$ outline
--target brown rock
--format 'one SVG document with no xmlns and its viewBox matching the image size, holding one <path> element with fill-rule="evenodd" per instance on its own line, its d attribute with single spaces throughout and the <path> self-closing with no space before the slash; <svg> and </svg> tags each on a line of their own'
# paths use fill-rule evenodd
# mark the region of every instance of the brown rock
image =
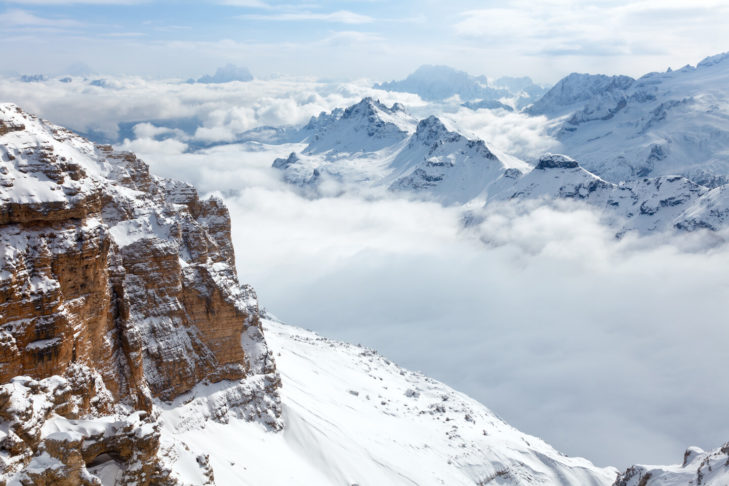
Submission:
<svg viewBox="0 0 729 486">
<path fill-rule="evenodd" d="M 0 104 L 0 161 L 0 248 L 4 248 L 0 271 L 0 421 L 7 423 L 8 434 L 0 439 L 0 448 L 14 457 L 7 465 L 0 464 L 0 479 L 25 467 L 23 481 L 40 484 L 97 484 L 87 470 L 100 456 L 119 463 L 125 477 L 140 484 L 165 484 L 170 475 L 155 460 L 160 438 L 152 423 L 143 434 L 127 423 L 100 437 L 41 436 L 40 427 L 52 414 L 71 419 L 110 414 L 119 403 L 150 412 L 155 399 L 170 401 L 202 382 L 237 381 L 261 374 L 264 378 L 243 397 L 231 393 L 232 408 L 258 400 L 265 406 L 255 407 L 260 418 L 278 428 L 279 403 L 277 392 L 280 382 L 258 322 L 255 292 L 237 282 L 228 211 L 219 199 L 200 200 L 195 189 L 184 183 L 160 179 L 150 175 L 147 165 L 131 153 L 115 153 L 110 146 L 96 146 L 72 133 L 17 110 L 13 105 Z M 45 459 L 62 463 L 58 474 L 41 469 Z M 38 191 L 32 195 L 14 192 L 18 185 Z"/>
</svg>

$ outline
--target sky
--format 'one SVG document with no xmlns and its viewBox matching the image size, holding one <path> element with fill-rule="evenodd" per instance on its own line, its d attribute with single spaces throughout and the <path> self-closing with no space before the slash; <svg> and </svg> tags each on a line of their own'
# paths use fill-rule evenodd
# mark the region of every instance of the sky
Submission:
<svg viewBox="0 0 729 486">
<path fill-rule="evenodd" d="M 229 62 L 249 68 L 257 78 L 284 75 L 339 79 L 366 78 L 379 81 L 401 78 L 422 64 L 447 64 L 471 73 L 497 77 L 503 75 L 531 75 L 537 82 L 552 83 L 572 71 L 636 75 L 683 66 L 727 49 L 729 42 L 729 4 L 721 0 L 591 0 L 489 1 L 459 0 L 455 1 L 315 0 L 303 2 L 268 0 L 214 0 L 210 1 L 132 0 L 6 0 L 0 3 L 0 31 L 4 45 L 2 73 L 57 73 L 88 70 L 104 74 L 132 74 L 153 77 L 197 77 Z"/>
</svg>

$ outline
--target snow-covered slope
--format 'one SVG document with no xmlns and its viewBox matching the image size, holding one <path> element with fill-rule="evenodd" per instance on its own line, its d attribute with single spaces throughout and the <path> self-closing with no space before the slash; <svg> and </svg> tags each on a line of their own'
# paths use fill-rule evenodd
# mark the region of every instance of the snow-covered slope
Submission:
<svg viewBox="0 0 729 486">
<path fill-rule="evenodd" d="M 531 106 L 526 109 L 527 113 L 535 115 L 546 115 L 550 117 L 555 117 L 580 110 L 584 110 L 584 115 L 591 114 L 596 120 L 609 115 L 609 110 L 614 108 L 624 98 L 624 91 L 632 85 L 634 79 L 627 76 L 613 76 L 572 73 L 561 80 L 540 99 Z"/>
<path fill-rule="evenodd" d="M 422 485 L 582 485 L 612 485 L 618 471 L 612 468 L 597 468 L 585 459 L 566 457 L 539 439 L 522 433 L 508 425 L 479 403 L 430 378 L 401 368 L 369 349 L 328 340 L 313 333 L 268 320 L 263 321 L 267 339 L 275 355 L 281 375 L 284 430 L 278 433 L 264 430 L 260 425 L 232 418 L 227 424 L 204 421 L 196 411 L 194 400 L 162 412 L 163 442 L 168 444 L 173 469 L 199 471 L 196 456 L 207 457 L 218 485 Z"/>
<path fill-rule="evenodd" d="M 697 447 L 690 447 L 684 452 L 683 464 L 668 466 L 632 466 L 622 473 L 616 482 L 614 486 L 724 486 L 729 484 L 729 442 L 720 448 L 707 452 Z"/>
<path fill-rule="evenodd" d="M 405 139 L 413 129 L 416 121 L 405 110 L 404 106 L 396 103 L 392 107 L 388 107 L 378 101 L 368 97 L 363 99 L 358 103 L 343 110 L 339 109 L 313 117 L 303 130 L 305 134 L 310 133 L 308 140 L 309 144 L 305 152 L 309 154 L 330 153 L 345 153 L 374 152 L 390 146 Z"/>
<path fill-rule="evenodd" d="M 727 192 L 720 187 L 712 191 L 681 176 L 668 176 L 638 179 L 616 184 L 604 180 L 581 167 L 578 162 L 564 155 L 547 154 L 541 158 L 535 169 L 522 176 L 515 174 L 510 185 L 504 185 L 501 191 L 490 194 L 487 204 L 506 201 L 542 200 L 546 203 L 551 201 L 570 200 L 585 203 L 600 210 L 606 222 L 616 226 L 622 232 L 629 230 L 647 232 L 674 228 L 688 230 L 703 228 L 718 229 L 729 214 Z"/>
<path fill-rule="evenodd" d="M 464 203 L 488 192 L 492 184 L 503 178 L 507 169 L 527 170 L 529 166 L 525 163 L 511 159 L 501 159 L 490 150 L 482 140 L 470 140 L 458 133 L 448 130 L 437 117 L 432 116 L 419 122 L 417 129 L 404 149 L 399 152 L 390 165 L 392 172 L 386 180 L 392 182 L 388 188 L 397 191 L 408 191 L 416 193 L 426 193 L 447 204 L 454 203 Z"/>
<path fill-rule="evenodd" d="M 543 114 L 554 119 L 553 132 L 562 144 L 561 151 L 579 160 L 585 168 L 605 179 L 616 182 L 638 177 L 668 175 L 683 175 L 698 183 L 712 187 L 725 183 L 729 174 L 729 53 L 705 59 L 695 67 L 687 66 L 679 70 L 648 74 L 638 79 L 572 74 L 561 81 L 540 100 L 527 110 L 532 114 Z"/>
<path fill-rule="evenodd" d="M 332 186 L 338 192 L 348 185 L 361 189 L 385 188 L 437 200 L 446 204 L 463 203 L 488 192 L 492 184 L 502 178 L 507 169 L 529 170 L 529 165 L 515 158 L 496 154 L 481 140 L 471 140 L 449 129 L 434 115 L 417 123 L 398 103 L 389 108 L 370 98 L 365 99 L 346 109 L 321 114 L 310 121 L 302 130 L 306 147 L 303 151 L 274 161 L 273 167 L 282 171 L 284 180 L 301 187 L 311 195 L 327 194 Z"/>
</svg>

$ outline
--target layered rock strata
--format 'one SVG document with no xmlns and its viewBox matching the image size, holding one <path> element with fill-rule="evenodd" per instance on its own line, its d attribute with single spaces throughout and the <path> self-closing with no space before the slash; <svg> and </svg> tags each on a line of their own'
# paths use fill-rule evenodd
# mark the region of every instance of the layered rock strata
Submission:
<svg viewBox="0 0 729 486">
<path fill-rule="evenodd" d="M 0 477 L 27 484 L 58 484 L 62 476 L 73 484 L 97 484 L 91 465 L 102 455 L 119 466 L 121 479 L 139 484 L 175 482 L 156 459 L 160 440 L 154 420 L 156 405 L 193 392 L 198 384 L 225 382 L 240 389 L 234 404 L 236 415 L 262 421 L 272 428 L 280 428 L 279 380 L 258 319 L 257 299 L 252 288 L 238 284 L 230 235 L 230 216 L 220 199 L 201 200 L 192 185 L 151 176 L 147 165 L 131 153 L 115 153 L 110 146 L 98 146 L 70 132 L 26 113 L 10 103 L 0 106 L 0 377 Z M 54 428 L 60 419 L 77 420 L 116 416 L 102 432 L 48 430 L 51 417 Z M 39 472 L 38 461 L 59 462 L 54 478 Z"/>
</svg>

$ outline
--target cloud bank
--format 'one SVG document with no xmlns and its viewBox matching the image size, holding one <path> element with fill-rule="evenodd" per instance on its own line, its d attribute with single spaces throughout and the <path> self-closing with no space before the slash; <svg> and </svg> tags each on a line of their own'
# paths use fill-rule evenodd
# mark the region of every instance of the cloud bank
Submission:
<svg viewBox="0 0 729 486">
<path fill-rule="evenodd" d="M 303 123 L 311 114 L 355 101 L 370 89 L 360 85 L 278 80 L 237 83 L 217 88 L 126 78 L 108 80 L 108 88 L 49 82 L 48 89 L 37 90 L 30 84 L 0 83 L 0 94 L 53 120 L 83 130 L 94 126 L 114 134 L 119 121 L 135 122 L 117 146 L 138 151 L 156 174 L 188 180 L 205 193 L 221 193 L 230 209 L 240 280 L 254 284 L 263 305 L 283 320 L 334 337 L 371 346 L 401 364 L 425 372 L 477 398 L 516 427 L 539 436 L 568 454 L 585 456 L 602 465 L 674 462 L 688 444 L 714 448 L 729 438 L 724 418 L 729 389 L 723 385 L 729 334 L 723 323 L 729 291 L 727 235 L 698 233 L 677 238 L 664 235 L 617 238 L 589 208 L 570 206 L 501 206 L 490 209 L 480 225 L 464 229 L 460 209 L 390 197 L 368 198 L 349 196 L 306 200 L 281 181 L 271 162 L 302 147 L 295 143 L 272 145 L 260 142 L 230 143 L 192 150 L 202 140 L 231 141 L 243 130 L 268 124 Z M 444 115 L 450 122 L 484 135 L 496 149 L 528 156 L 552 144 L 540 120 L 505 113 L 451 109 Z M 400 99 L 420 114 L 439 109 L 412 97 Z M 188 118 L 198 120 L 191 130 L 183 124 Z"/>
</svg>

